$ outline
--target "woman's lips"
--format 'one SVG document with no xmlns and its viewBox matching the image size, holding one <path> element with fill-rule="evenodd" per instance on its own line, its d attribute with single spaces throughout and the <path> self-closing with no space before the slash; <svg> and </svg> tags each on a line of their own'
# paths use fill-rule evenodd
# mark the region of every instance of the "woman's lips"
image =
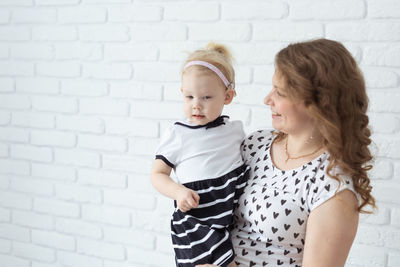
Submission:
<svg viewBox="0 0 400 267">
<path fill-rule="evenodd" d="M 272 110 L 272 117 L 274 118 L 282 116 L 280 115 L 282 114 L 276 113 L 278 112 L 273 112 Z"/>
</svg>

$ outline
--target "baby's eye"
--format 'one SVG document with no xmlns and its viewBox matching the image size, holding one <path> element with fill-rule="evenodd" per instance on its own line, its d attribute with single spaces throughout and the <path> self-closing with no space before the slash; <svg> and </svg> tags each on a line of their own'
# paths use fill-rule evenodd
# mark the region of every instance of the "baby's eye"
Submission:
<svg viewBox="0 0 400 267">
<path fill-rule="evenodd" d="M 213 97 L 209 96 L 204 96 L 203 98 L 207 100 L 207 99 L 211 99 Z"/>
<path fill-rule="evenodd" d="M 193 96 L 189 95 L 185 97 L 187 98 L 185 99 L 193 99 Z"/>
</svg>

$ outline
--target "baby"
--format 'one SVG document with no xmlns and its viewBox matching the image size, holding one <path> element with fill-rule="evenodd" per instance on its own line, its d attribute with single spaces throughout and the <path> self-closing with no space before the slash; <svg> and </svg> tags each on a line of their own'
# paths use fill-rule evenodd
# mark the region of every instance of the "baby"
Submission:
<svg viewBox="0 0 400 267">
<path fill-rule="evenodd" d="M 245 136 L 242 123 L 238 121 L 230 121 L 228 116 L 221 115 L 224 105 L 230 104 L 235 95 L 234 84 L 234 72 L 231 55 L 223 45 L 209 43 L 206 48 L 195 51 L 188 56 L 182 71 L 182 85 L 181 90 L 183 97 L 185 120 L 177 122 L 169 128 L 163 136 L 156 152 L 156 159 L 152 168 L 151 181 L 154 187 L 161 193 L 175 200 L 175 208 L 171 223 L 171 232 L 173 245 L 175 252 L 176 265 L 180 267 L 192 267 L 198 264 L 213 264 L 221 266 L 236 266 L 233 261 L 235 257 L 228 229 L 233 223 L 233 213 L 235 205 L 247 182 L 249 168 L 244 165 L 240 152 L 240 145 Z M 177 176 L 176 182 L 170 176 L 172 168 Z"/>
</svg>

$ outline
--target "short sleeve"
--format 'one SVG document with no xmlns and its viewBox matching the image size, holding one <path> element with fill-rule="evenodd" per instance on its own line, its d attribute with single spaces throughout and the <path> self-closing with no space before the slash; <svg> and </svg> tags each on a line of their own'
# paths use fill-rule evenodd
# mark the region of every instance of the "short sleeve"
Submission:
<svg viewBox="0 0 400 267">
<path fill-rule="evenodd" d="M 324 172 L 320 175 L 315 177 L 315 181 L 310 188 L 310 191 L 308 200 L 308 204 L 311 211 L 319 206 L 328 200 L 336 194 L 346 189 L 351 190 L 356 196 L 359 200 L 359 196 L 355 191 L 352 180 L 348 177 L 344 175 L 339 175 L 340 182 L 330 177 Z"/>
<path fill-rule="evenodd" d="M 164 133 L 156 150 L 156 154 L 155 158 L 163 160 L 166 164 L 172 168 L 174 168 L 177 162 L 180 149 L 181 149 L 181 139 L 177 133 L 173 125 L 172 127 L 168 128 L 165 133 Z"/>
</svg>

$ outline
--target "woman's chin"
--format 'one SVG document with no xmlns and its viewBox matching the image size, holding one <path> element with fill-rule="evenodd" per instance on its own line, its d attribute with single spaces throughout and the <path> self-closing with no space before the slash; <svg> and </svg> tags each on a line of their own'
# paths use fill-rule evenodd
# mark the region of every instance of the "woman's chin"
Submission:
<svg viewBox="0 0 400 267">
<path fill-rule="evenodd" d="M 282 125 L 279 123 L 273 121 L 272 123 L 272 127 L 276 130 L 278 131 L 282 131 Z"/>
</svg>

